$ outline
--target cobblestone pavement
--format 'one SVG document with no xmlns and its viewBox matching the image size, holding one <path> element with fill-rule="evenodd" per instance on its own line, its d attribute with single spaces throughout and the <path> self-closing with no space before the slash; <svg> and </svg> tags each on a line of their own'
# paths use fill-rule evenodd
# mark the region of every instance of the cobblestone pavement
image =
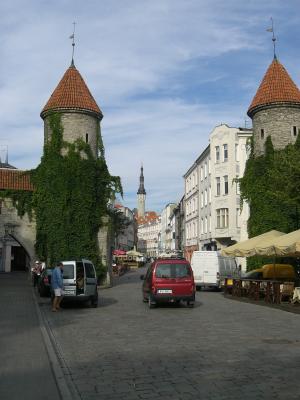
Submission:
<svg viewBox="0 0 300 400">
<path fill-rule="evenodd" d="M 32 285 L 28 275 L 24 272 L 17 272 L 13 273 L 4 273 L 0 274 L 0 357 L 0 400 L 59 400 L 61 398 L 53 372 L 51 363 L 43 339 L 32 290 Z"/>
<path fill-rule="evenodd" d="M 150 310 L 142 301 L 140 275 L 144 270 L 130 272 L 119 278 L 117 286 L 100 291 L 100 306 L 96 309 L 72 305 L 67 306 L 59 313 L 51 313 L 47 301 L 41 300 L 40 305 L 56 339 L 73 380 L 83 400 L 103 399 L 108 400 L 138 400 L 149 399 L 176 400 L 203 399 L 207 400 L 300 399 L 300 381 L 299 377 L 300 355 L 300 316 L 279 310 L 231 300 L 223 297 L 222 293 L 207 291 L 198 292 L 194 310 L 186 307 L 164 306 Z"/>
</svg>

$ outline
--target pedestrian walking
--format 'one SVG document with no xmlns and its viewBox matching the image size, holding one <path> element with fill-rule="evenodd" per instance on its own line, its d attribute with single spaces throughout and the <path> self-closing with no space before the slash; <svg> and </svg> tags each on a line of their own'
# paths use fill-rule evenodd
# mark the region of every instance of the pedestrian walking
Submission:
<svg viewBox="0 0 300 400">
<path fill-rule="evenodd" d="M 35 287 L 37 286 L 39 277 L 41 273 L 41 263 L 38 261 L 36 261 L 34 267 L 32 269 L 32 276 L 33 286 Z"/>
<path fill-rule="evenodd" d="M 54 293 L 54 297 L 52 305 L 52 311 L 55 312 L 60 309 L 60 304 L 62 300 L 64 292 L 63 289 L 63 264 L 60 262 L 54 269 L 52 273 L 51 283 L 52 289 Z"/>
</svg>

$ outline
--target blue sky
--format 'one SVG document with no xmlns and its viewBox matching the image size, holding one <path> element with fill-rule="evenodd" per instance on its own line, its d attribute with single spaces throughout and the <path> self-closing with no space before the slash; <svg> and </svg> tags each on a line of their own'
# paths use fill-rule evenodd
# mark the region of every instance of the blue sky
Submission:
<svg viewBox="0 0 300 400">
<path fill-rule="evenodd" d="M 233 0 L 95 0 L 77 1 L 11 0 L 0 4 L 0 155 L 8 145 L 9 163 L 21 169 L 34 168 L 39 164 L 43 145 L 43 123 L 39 114 L 70 63 L 72 46 L 69 38 L 73 30 L 72 22 L 76 21 L 75 65 L 83 77 L 104 114 L 101 126 L 107 162 L 111 174 L 121 176 L 125 195 L 122 203 L 131 208 L 135 208 L 141 162 L 144 167 L 146 198 L 146 209 L 160 212 L 167 203 L 179 201 L 183 194 L 183 175 L 208 144 L 208 135 L 217 124 L 226 123 L 231 126 L 245 126 L 246 111 L 273 56 L 271 34 L 265 30 L 270 27 L 270 16 L 274 18 L 278 57 L 296 84 L 300 87 L 300 53 L 299 49 L 300 5 L 298 0 L 241 1 Z M 248 118 L 247 127 L 252 126 Z"/>
</svg>

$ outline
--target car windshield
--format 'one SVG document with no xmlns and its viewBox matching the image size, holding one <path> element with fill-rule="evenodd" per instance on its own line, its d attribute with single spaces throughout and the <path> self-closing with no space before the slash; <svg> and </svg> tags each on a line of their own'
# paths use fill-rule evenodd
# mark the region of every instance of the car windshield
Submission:
<svg viewBox="0 0 300 400">
<path fill-rule="evenodd" d="M 63 278 L 66 279 L 73 279 L 74 277 L 74 265 L 72 264 L 64 264 L 63 269 Z"/>
<path fill-rule="evenodd" d="M 189 265 L 185 264 L 167 264 L 163 263 L 165 264 L 158 264 L 156 268 L 155 276 L 158 278 L 179 278 L 190 277 L 191 275 L 191 271 Z"/>
</svg>

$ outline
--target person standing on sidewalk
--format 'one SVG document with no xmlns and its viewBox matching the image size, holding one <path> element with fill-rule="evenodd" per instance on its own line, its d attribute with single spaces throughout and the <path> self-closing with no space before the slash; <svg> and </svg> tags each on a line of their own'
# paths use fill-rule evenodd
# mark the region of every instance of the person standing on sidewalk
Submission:
<svg viewBox="0 0 300 400">
<path fill-rule="evenodd" d="M 54 312 L 60 309 L 60 304 L 62 300 L 63 296 L 63 264 L 60 262 L 54 269 L 52 274 L 51 283 L 52 289 L 54 293 L 54 297 L 52 305 L 52 311 Z"/>
</svg>

